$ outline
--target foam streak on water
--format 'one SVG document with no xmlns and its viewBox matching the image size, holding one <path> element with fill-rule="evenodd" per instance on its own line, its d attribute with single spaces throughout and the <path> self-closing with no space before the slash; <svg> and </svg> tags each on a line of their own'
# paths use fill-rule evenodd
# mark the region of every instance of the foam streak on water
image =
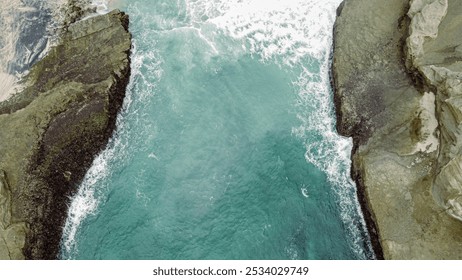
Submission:
<svg viewBox="0 0 462 280">
<path fill-rule="evenodd" d="M 300 137 L 306 144 L 305 159 L 326 173 L 330 182 L 335 188 L 341 210 L 342 219 L 349 233 L 353 250 L 363 257 L 373 257 L 370 243 L 368 239 L 365 225 L 356 195 L 356 188 L 350 177 L 350 155 L 352 147 L 351 139 L 339 136 L 335 130 L 335 114 L 333 110 L 332 95 L 329 78 L 330 56 L 332 41 L 332 30 L 335 19 L 335 11 L 341 0 L 313 0 L 309 1 L 295 0 L 252 0 L 246 1 L 235 0 L 231 1 L 190 1 L 188 5 L 192 22 L 197 24 L 205 19 L 204 24 L 212 23 L 235 39 L 242 41 L 243 47 L 246 51 L 257 55 L 264 61 L 272 60 L 293 68 L 302 68 L 299 78 L 294 84 L 298 90 L 298 117 L 303 125 L 293 128 L 293 133 Z M 316 72 L 309 71 L 305 64 L 320 63 Z M 368 251 L 363 250 L 365 242 Z M 358 225 L 357 217 L 361 217 Z"/>
<path fill-rule="evenodd" d="M 304 139 L 307 150 L 305 156 L 306 160 L 325 172 L 334 188 L 341 211 L 341 216 L 350 238 L 352 247 L 358 254 L 368 258 L 374 258 L 372 248 L 367 235 L 366 226 L 360 208 L 356 193 L 356 187 L 350 176 L 350 157 L 352 146 L 352 140 L 338 135 L 335 131 L 335 122 L 331 96 L 331 92 L 329 77 L 329 63 L 327 53 L 320 68 L 320 73 L 311 73 L 308 69 L 304 68 L 296 84 L 299 88 L 299 97 L 297 107 L 305 109 L 299 111 L 298 117 L 302 124 L 301 126 L 293 128 L 293 133 Z M 306 108 L 312 108 L 312 110 L 306 110 Z M 367 251 L 363 250 L 366 245 Z M 360 217 L 359 221 L 356 217 Z"/>
</svg>

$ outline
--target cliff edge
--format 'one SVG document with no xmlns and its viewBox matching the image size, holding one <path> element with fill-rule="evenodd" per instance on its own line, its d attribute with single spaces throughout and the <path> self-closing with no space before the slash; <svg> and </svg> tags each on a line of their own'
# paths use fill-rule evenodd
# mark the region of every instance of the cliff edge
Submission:
<svg viewBox="0 0 462 280">
<path fill-rule="evenodd" d="M 128 15 L 116 10 L 105 15 L 101 15 L 78 21 L 74 18 L 68 23 L 61 37 L 60 43 L 49 51 L 46 57 L 32 67 L 24 83 L 26 89 L 0 104 L 0 259 L 53 259 L 57 257 L 63 227 L 67 213 L 68 202 L 97 153 L 103 149 L 114 130 L 117 114 L 122 105 L 130 73 L 129 53 L 131 46 L 131 39 L 128 29 Z"/>
<path fill-rule="evenodd" d="M 354 147 L 352 153 L 352 177 L 357 182 L 359 195 L 377 255 L 388 259 L 462 259 L 462 89 L 462 39 L 459 35 L 462 24 L 462 3 L 457 0 L 345 0 L 339 8 L 334 31 L 334 49 L 332 74 L 339 133 L 354 138 Z"/>
</svg>

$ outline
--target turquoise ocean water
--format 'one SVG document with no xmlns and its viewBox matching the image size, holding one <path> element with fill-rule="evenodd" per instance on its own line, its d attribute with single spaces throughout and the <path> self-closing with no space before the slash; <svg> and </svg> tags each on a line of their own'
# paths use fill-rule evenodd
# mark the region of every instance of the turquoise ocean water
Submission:
<svg viewBox="0 0 462 280">
<path fill-rule="evenodd" d="M 97 158 L 72 202 L 62 241 L 62 258 L 69 259 L 364 259 L 373 257 L 355 194 L 355 187 L 349 176 L 351 140 L 337 136 L 328 74 L 332 27 L 339 0 L 195 0 L 125 0 L 114 4 L 131 15 L 130 29 L 133 34 L 132 73 L 124 108 L 118 119 L 117 131 L 106 149 Z"/>
</svg>

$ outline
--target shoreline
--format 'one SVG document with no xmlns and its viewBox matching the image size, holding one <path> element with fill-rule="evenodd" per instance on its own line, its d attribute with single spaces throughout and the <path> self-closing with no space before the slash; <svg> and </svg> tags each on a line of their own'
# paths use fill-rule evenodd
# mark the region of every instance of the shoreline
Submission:
<svg viewBox="0 0 462 280">
<path fill-rule="evenodd" d="M 351 170 L 351 176 L 354 181 L 356 185 L 358 199 L 365 222 L 371 243 L 373 251 L 377 260 L 384 260 L 383 248 L 380 241 L 377 225 L 373 216 L 372 210 L 369 205 L 367 195 L 366 188 L 360 174 L 355 174 L 352 165 Z M 357 145 L 354 144 L 351 155 L 353 155 Z"/>
<path fill-rule="evenodd" d="M 361 141 L 353 136 L 353 145 L 350 156 L 351 163 L 350 166 L 350 176 L 356 185 L 356 192 L 358 200 L 365 223 L 367 232 L 371 243 L 373 253 L 377 260 L 384 260 L 383 249 L 379 237 L 377 225 L 373 216 L 372 211 L 369 206 L 367 197 L 366 188 L 360 175 L 355 169 L 353 162 L 356 151 Z M 332 31 L 333 35 L 332 44 L 332 49 L 330 61 L 329 78 L 333 93 L 334 110 L 336 119 L 336 130 L 339 135 L 345 135 L 342 131 L 342 126 L 341 122 L 343 119 L 341 107 L 341 101 L 336 91 L 336 85 L 333 60 L 336 41 L 335 30 L 336 26 L 335 23 Z M 338 7 L 336 13 L 336 20 L 340 15 L 346 1 L 342 1 Z"/>
<path fill-rule="evenodd" d="M 9 249 L 0 253 L 0 259 L 55 259 L 59 258 L 63 227 L 67 218 L 70 201 L 94 159 L 106 146 L 115 129 L 117 116 L 122 106 L 130 76 L 130 54 L 132 46 L 128 15 L 118 10 L 84 20 L 79 20 L 87 10 L 70 5 L 67 24 L 60 34 L 59 42 L 49 50 L 46 56 L 35 64 L 24 79 L 25 88 L 6 101 L 0 103 L 0 129 L 4 132 L 0 136 L 0 171 L 7 180 L 4 184 L 7 188 L 5 192 L 0 193 L 0 216 L 9 217 L 6 224 L 0 224 L 0 246 Z"/>
<path fill-rule="evenodd" d="M 355 170 L 353 162 L 355 153 L 358 147 L 360 140 L 353 139 L 353 146 L 350 157 L 351 161 L 350 172 L 350 176 L 355 183 L 356 187 L 356 192 L 361 210 L 366 226 L 366 230 L 369 236 L 371 243 L 373 252 L 377 260 L 384 260 L 383 249 L 380 240 L 378 232 L 378 228 L 368 203 L 366 188 L 364 184 L 360 174 Z M 341 112 L 338 108 L 340 107 L 340 102 L 335 94 L 335 80 L 334 76 L 332 72 L 334 66 L 330 65 L 330 81 L 334 94 L 334 101 L 335 113 L 337 121 L 336 127 L 338 135 L 342 135 L 340 132 L 341 126 L 337 123 L 341 118 Z"/>
</svg>

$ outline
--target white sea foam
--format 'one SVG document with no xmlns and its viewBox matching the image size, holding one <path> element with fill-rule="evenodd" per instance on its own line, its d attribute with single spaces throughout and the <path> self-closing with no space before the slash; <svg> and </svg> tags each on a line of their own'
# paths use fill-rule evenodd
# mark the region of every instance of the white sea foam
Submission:
<svg viewBox="0 0 462 280">
<path fill-rule="evenodd" d="M 341 211 L 341 217 L 349 233 L 352 249 L 363 258 L 372 253 L 370 242 L 363 240 L 366 228 L 356 195 L 356 188 L 350 177 L 350 155 L 352 147 L 351 139 L 339 136 L 335 130 L 335 120 L 329 76 L 330 56 L 332 41 L 332 30 L 335 18 L 335 11 L 342 0 L 218 0 L 212 1 L 202 0 L 186 1 L 191 24 L 204 28 L 211 24 L 240 43 L 238 45 L 246 52 L 258 56 L 264 61 L 271 61 L 302 70 L 294 85 L 299 91 L 297 101 L 298 115 L 301 125 L 293 128 L 293 133 L 306 142 L 306 160 L 325 172 L 337 195 Z M 364 249 L 364 242 L 369 247 L 367 253 Z M 205 35 L 213 36 L 212 32 Z"/>
<path fill-rule="evenodd" d="M 331 13 L 339 5 L 339 0 L 308 1 L 300 0 L 250 0 L 202 1 L 187 1 L 190 16 L 192 23 L 213 24 L 237 40 L 242 41 L 242 46 L 251 53 L 260 55 L 265 60 L 277 58 L 287 64 L 294 65 L 307 55 L 318 58 L 324 54 L 325 48 L 330 41 L 331 27 L 335 13 Z"/>
<path fill-rule="evenodd" d="M 114 148 L 112 147 L 107 149 L 95 159 L 91 168 L 87 173 L 77 193 L 73 198 L 68 211 L 68 216 L 63 232 L 64 240 L 63 245 L 66 253 L 70 253 L 75 247 L 75 236 L 80 225 L 84 218 L 91 214 L 94 214 L 97 208 L 99 202 L 97 198 L 98 189 L 94 186 L 108 175 L 108 158 L 112 157 L 114 153 Z"/>
<path fill-rule="evenodd" d="M 299 80 L 295 83 L 299 90 L 297 105 L 299 109 L 298 117 L 301 122 L 301 126 L 293 128 L 293 133 L 305 141 L 306 149 L 305 156 L 306 160 L 325 172 L 337 195 L 339 204 L 341 210 L 340 214 L 345 226 L 348 230 L 352 248 L 359 256 L 366 258 L 372 251 L 370 243 L 363 240 L 366 226 L 362 216 L 356 194 L 356 188 L 350 177 L 350 155 L 352 147 L 352 143 L 351 139 L 340 136 L 335 132 L 335 122 L 330 89 L 328 52 L 322 62 L 319 73 L 312 73 L 305 67 L 299 77 Z M 365 243 L 369 247 L 366 252 L 363 248 Z"/>
</svg>

